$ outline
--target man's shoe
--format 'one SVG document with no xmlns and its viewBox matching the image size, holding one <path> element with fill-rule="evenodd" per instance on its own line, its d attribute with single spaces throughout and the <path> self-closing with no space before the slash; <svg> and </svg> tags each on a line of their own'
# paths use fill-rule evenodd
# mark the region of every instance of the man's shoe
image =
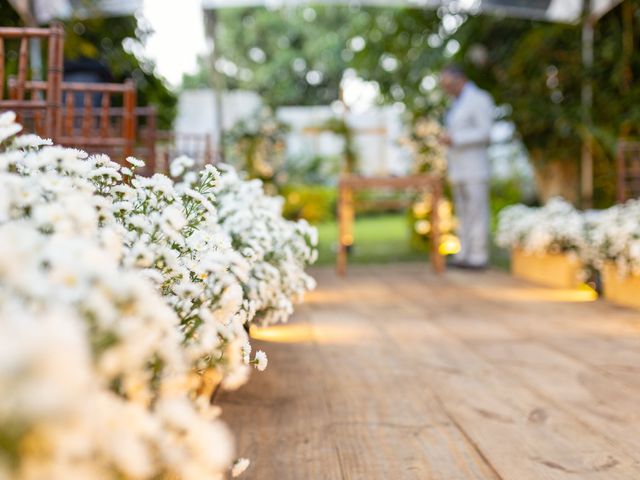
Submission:
<svg viewBox="0 0 640 480">
<path fill-rule="evenodd" d="M 448 257 L 446 263 L 447 267 L 454 268 L 464 268 L 465 264 L 467 263 L 463 260 L 459 259 L 455 257 Z"/>
<path fill-rule="evenodd" d="M 462 263 L 464 264 L 460 264 L 457 268 L 459 268 L 470 271 L 475 271 L 479 272 L 484 271 L 488 269 L 488 264 L 484 263 L 482 264 Z"/>
</svg>

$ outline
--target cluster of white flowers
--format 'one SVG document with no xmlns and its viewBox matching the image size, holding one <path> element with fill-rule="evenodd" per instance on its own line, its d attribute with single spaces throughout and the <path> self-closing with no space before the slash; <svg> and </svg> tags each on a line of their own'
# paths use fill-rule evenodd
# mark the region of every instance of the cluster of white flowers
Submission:
<svg viewBox="0 0 640 480">
<path fill-rule="evenodd" d="M 640 275 L 640 200 L 633 200 L 604 210 L 580 212 L 562 199 L 553 199 L 543 208 L 531 208 L 521 205 L 510 206 L 500 212 L 496 241 L 500 246 L 508 248 L 519 248 L 529 253 L 537 254 L 554 253 L 569 253 L 578 257 L 583 265 L 601 270 L 606 262 L 613 262 L 622 275 Z"/>
<path fill-rule="evenodd" d="M 223 478 L 230 469 L 236 474 L 248 466 L 244 459 L 233 464 L 232 437 L 218 417 L 220 412 L 202 393 L 204 376 L 213 371 L 228 389 L 245 382 L 251 364 L 263 371 L 268 360 L 261 350 L 252 357 L 246 326 L 259 314 L 261 320 L 285 320 L 291 311 L 293 300 L 313 285 L 303 268 L 315 258 L 314 235 L 307 225 L 286 222 L 258 191 L 260 187 L 243 181 L 230 169 L 221 174 L 210 166 L 201 172 L 187 172 L 179 184 L 160 174 L 147 179 L 134 174 L 141 161 L 130 158 L 131 168 L 119 166 L 105 156 L 90 156 L 78 150 L 61 148 L 32 135 L 15 136 L 21 129 L 11 112 L 0 115 L 0 299 L 0 447 L 0 480 Z M 173 172 L 191 165 L 182 158 Z"/>
<path fill-rule="evenodd" d="M 583 215 L 567 202 L 559 198 L 553 198 L 542 208 L 528 207 L 520 204 L 505 208 L 499 214 L 496 236 L 496 243 L 501 247 L 514 249 L 519 248 L 530 254 L 561 253 L 577 254 L 583 248 L 585 237 L 585 220 Z"/>
<path fill-rule="evenodd" d="M 583 254 L 584 261 L 589 263 L 600 270 L 606 262 L 614 262 L 620 275 L 640 275 L 640 200 L 631 200 L 623 204 L 617 205 L 608 209 L 596 212 L 587 212 L 586 217 L 587 226 L 586 239 L 586 247 Z"/>
<path fill-rule="evenodd" d="M 212 191 L 217 200 L 220 226 L 230 238 L 233 249 L 242 253 L 250 260 L 251 268 L 249 274 L 239 279 L 248 298 L 256 312 L 255 320 L 263 324 L 269 324 L 286 321 L 293 311 L 293 303 L 301 297 L 305 291 L 314 288 L 315 284 L 314 280 L 304 272 L 304 267 L 316 261 L 317 231 L 304 220 L 296 222 L 286 221 L 282 215 L 283 199 L 279 197 L 270 197 L 265 194 L 259 180 L 243 181 L 231 167 L 220 167 L 223 174 Z"/>
</svg>

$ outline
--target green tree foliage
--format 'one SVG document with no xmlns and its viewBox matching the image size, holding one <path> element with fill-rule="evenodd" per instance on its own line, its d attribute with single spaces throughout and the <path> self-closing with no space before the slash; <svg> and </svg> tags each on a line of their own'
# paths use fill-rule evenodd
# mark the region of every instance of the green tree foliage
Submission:
<svg viewBox="0 0 640 480">
<path fill-rule="evenodd" d="M 262 95 L 267 103 L 273 106 L 284 105 L 307 105 L 328 104 L 339 97 L 339 85 L 348 57 L 345 41 L 349 31 L 359 24 L 358 10 L 352 10 L 345 6 L 330 5 L 324 6 L 286 8 L 275 10 L 260 8 L 222 10 L 219 17 L 217 37 L 222 58 L 216 68 L 224 73 L 227 85 L 231 88 L 244 88 L 256 91 Z"/>
<path fill-rule="evenodd" d="M 361 13 L 362 22 L 349 33 L 350 44 L 359 43 L 348 66 L 354 68 L 365 79 L 375 81 L 379 84 L 382 98 L 389 103 L 399 102 L 405 105 L 409 113 L 415 118 L 423 115 L 441 113 L 443 105 L 443 96 L 434 88 L 437 71 L 447 61 L 444 55 L 445 40 L 441 36 L 441 19 L 434 10 L 398 8 L 394 9 L 382 8 L 368 8 Z"/>
<path fill-rule="evenodd" d="M 444 64 L 453 60 L 463 64 L 474 81 L 492 93 L 504 117 L 513 120 L 538 172 L 543 172 L 550 163 L 559 164 L 564 172 L 568 193 L 577 183 L 581 146 L 587 132 L 581 111 L 581 91 L 583 80 L 590 76 L 594 85 L 593 125 L 591 132 L 595 139 L 595 202 L 597 206 L 607 206 L 614 198 L 614 162 L 616 138 L 637 135 L 640 122 L 640 84 L 634 81 L 640 74 L 640 57 L 634 49 L 640 44 L 640 0 L 625 0 L 596 25 L 595 51 L 595 69 L 585 72 L 581 63 L 581 27 L 490 16 L 471 16 L 442 9 L 436 10 L 339 6 L 269 9 L 228 9 L 220 12 L 219 43 L 223 59 L 216 68 L 224 73 L 228 88 L 246 88 L 260 92 L 270 106 L 327 104 L 339 98 L 339 85 L 345 70 L 351 68 L 364 78 L 378 83 L 382 100 L 388 103 L 402 103 L 414 119 L 441 115 L 445 101 L 436 86 L 437 73 Z M 321 81 L 317 84 L 309 81 L 309 71 L 321 72 Z"/>
<path fill-rule="evenodd" d="M 581 90 L 583 79 L 591 77 L 594 86 L 593 127 L 591 131 L 595 138 L 595 202 L 597 206 L 606 206 L 613 201 L 615 181 L 615 147 L 618 136 L 637 135 L 640 122 L 640 85 L 633 82 L 640 74 L 640 57 L 632 51 L 640 41 L 640 0 L 625 0 L 622 4 L 600 20 L 596 27 L 595 50 L 595 65 L 592 71 L 585 71 L 581 64 L 581 30 L 579 25 L 558 25 L 480 17 L 471 19 L 462 26 L 457 35 L 462 47 L 457 57 L 468 66 L 471 75 L 479 84 L 489 89 L 500 103 L 507 104 L 509 116 L 513 119 L 535 163 L 539 166 L 550 160 L 559 160 L 568 165 L 577 165 L 586 128 L 581 113 Z"/>
</svg>

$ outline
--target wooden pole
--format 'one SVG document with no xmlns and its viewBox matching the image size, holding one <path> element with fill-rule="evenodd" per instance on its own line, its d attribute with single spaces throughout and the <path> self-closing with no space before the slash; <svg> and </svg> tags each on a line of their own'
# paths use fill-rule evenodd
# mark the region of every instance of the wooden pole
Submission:
<svg viewBox="0 0 640 480">
<path fill-rule="evenodd" d="M 439 208 L 442 197 L 442 187 L 441 180 L 439 179 L 433 181 L 431 190 L 432 194 L 432 198 L 431 233 L 430 237 L 431 251 L 430 260 L 434 271 L 439 274 L 445 272 L 445 263 L 443 255 L 440 252 L 440 242 L 441 238 L 440 231 L 440 221 Z"/>
<path fill-rule="evenodd" d="M 592 118 L 593 95 L 592 72 L 594 61 L 594 29 L 595 21 L 591 14 L 591 0 L 584 0 L 584 7 L 582 31 L 582 64 L 583 68 L 582 93 L 581 97 L 582 105 L 582 115 L 584 132 L 581 160 L 581 206 L 584 208 L 591 208 L 593 204 L 593 146 L 592 129 L 593 125 Z"/>
<path fill-rule="evenodd" d="M 134 149 L 136 134 L 135 116 L 136 96 L 136 89 L 133 80 L 130 79 L 125 82 L 127 88 L 124 93 L 124 110 L 123 115 L 124 131 L 125 145 L 123 162 L 126 157 L 134 155 Z"/>
<path fill-rule="evenodd" d="M 149 157 L 147 160 L 148 164 L 148 173 L 153 176 L 157 171 L 157 154 L 156 150 L 157 138 L 157 113 L 155 107 L 150 107 L 149 114 L 147 118 L 148 147 Z"/>
<path fill-rule="evenodd" d="M 344 183 L 340 182 L 338 189 L 338 204 L 337 208 L 338 224 L 338 248 L 336 262 L 337 273 L 342 276 L 346 275 L 348 255 L 346 240 L 347 233 L 349 229 L 348 224 L 348 217 L 347 212 L 350 194 L 350 190 Z"/>
</svg>

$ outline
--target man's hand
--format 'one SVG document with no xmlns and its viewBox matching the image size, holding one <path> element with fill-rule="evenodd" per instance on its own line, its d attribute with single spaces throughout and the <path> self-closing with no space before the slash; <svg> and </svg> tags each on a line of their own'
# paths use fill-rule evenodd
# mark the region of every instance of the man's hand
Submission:
<svg viewBox="0 0 640 480">
<path fill-rule="evenodd" d="M 447 146 L 451 146 L 453 144 L 451 136 L 447 133 L 442 133 L 439 138 L 439 142 L 443 145 Z"/>
</svg>

